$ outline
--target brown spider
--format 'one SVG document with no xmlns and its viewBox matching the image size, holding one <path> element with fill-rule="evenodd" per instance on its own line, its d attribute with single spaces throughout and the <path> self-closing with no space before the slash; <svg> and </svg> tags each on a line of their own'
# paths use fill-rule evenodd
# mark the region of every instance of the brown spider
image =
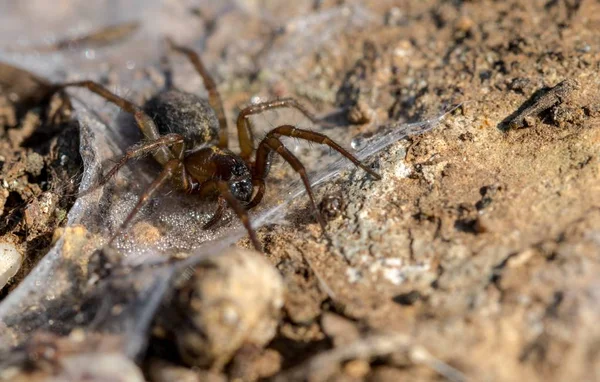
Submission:
<svg viewBox="0 0 600 382">
<path fill-rule="evenodd" d="M 168 39 L 172 49 L 187 56 L 203 80 L 209 95 L 208 102 L 198 96 L 173 89 L 162 91 L 152 98 L 141 108 L 133 103 L 114 94 L 99 84 L 92 81 L 71 82 L 55 85 L 53 91 L 58 92 L 67 87 L 84 87 L 132 114 L 147 141 L 142 144 L 129 148 L 126 153 L 93 189 L 103 185 L 130 160 L 150 154 L 164 167 L 161 173 L 142 194 L 137 203 L 111 239 L 109 244 L 121 233 L 153 194 L 169 179 L 173 179 L 176 187 L 188 193 L 196 193 L 202 196 L 217 198 L 218 206 L 214 214 L 203 228 L 208 228 L 219 220 L 227 204 L 234 210 L 244 225 L 255 248 L 261 252 L 261 246 L 250 223 L 247 211 L 260 203 L 265 193 L 265 180 L 270 168 L 273 152 L 280 154 L 299 174 L 305 186 L 317 218 L 324 232 L 325 223 L 316 205 L 312 190 L 304 166 L 280 141 L 280 136 L 287 136 L 327 145 L 340 153 L 374 177 L 380 179 L 378 174 L 363 164 L 355 157 L 325 135 L 297 128 L 291 125 L 281 125 L 271 130 L 259 144 L 254 162 L 250 159 L 254 151 L 253 137 L 248 118 L 252 115 L 261 113 L 267 110 L 286 107 L 297 109 L 314 123 L 319 123 L 318 119 L 294 99 L 288 98 L 269 101 L 249 106 L 240 112 L 237 119 L 237 128 L 241 154 L 236 154 L 228 149 L 228 127 L 221 99 L 214 81 L 195 52 L 190 49 L 176 45 Z"/>
</svg>

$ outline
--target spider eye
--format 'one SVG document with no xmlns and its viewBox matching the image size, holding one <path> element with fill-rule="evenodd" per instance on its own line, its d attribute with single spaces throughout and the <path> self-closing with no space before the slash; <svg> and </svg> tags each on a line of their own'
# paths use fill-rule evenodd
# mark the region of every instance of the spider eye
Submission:
<svg viewBox="0 0 600 382">
<path fill-rule="evenodd" d="M 237 177 L 245 175 L 248 173 L 248 170 L 245 164 L 243 162 L 241 163 L 236 163 L 232 166 L 231 171 L 232 175 L 236 176 Z"/>
<path fill-rule="evenodd" d="M 241 201 L 249 202 L 252 196 L 253 187 L 252 186 L 252 181 L 245 179 L 241 180 L 234 181 L 230 183 L 230 188 L 231 192 L 235 198 Z"/>
</svg>

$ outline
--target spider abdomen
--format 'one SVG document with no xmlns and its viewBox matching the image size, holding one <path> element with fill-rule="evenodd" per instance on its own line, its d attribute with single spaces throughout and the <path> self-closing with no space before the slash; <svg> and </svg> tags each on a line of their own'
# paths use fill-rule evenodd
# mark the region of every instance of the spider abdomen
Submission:
<svg viewBox="0 0 600 382">
<path fill-rule="evenodd" d="M 213 145 L 217 143 L 219 139 L 219 123 L 216 115 L 208 101 L 193 94 L 184 92 L 179 90 L 172 89 L 159 93 L 144 104 L 144 110 L 154 121 L 161 135 L 172 133 L 176 133 L 182 135 L 185 139 L 187 149 Z"/>
</svg>

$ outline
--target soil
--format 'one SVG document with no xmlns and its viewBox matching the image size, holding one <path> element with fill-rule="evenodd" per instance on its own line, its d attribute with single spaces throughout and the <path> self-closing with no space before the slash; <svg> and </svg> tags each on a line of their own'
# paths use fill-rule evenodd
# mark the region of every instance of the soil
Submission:
<svg viewBox="0 0 600 382">
<path fill-rule="evenodd" d="M 154 336 L 141 367 L 151 380 L 217 380 L 234 379 L 418 381 L 450 380 L 531 381 L 600 380 L 599 280 L 600 264 L 600 98 L 597 73 L 600 68 L 600 3 L 586 0 L 481 1 L 407 0 L 371 2 L 316 1 L 296 4 L 272 0 L 246 3 L 248 14 L 235 12 L 213 19 L 206 11 L 206 62 L 218 62 L 219 84 L 226 110 L 237 110 L 252 97 L 296 96 L 323 113 L 342 110 L 335 120 L 346 127 L 348 136 L 371 134 L 390 121 L 415 122 L 436 116 L 445 105 L 461 105 L 431 131 L 396 143 L 372 159 L 383 180 L 367 179 L 361 170 L 350 171 L 318 189 L 317 196 L 328 220 L 326 241 L 308 206 L 294 212 L 291 225 L 269 225 L 258 232 L 266 257 L 282 276 L 288 290 L 277 334 L 266 347 L 243 346 L 223 370 L 190 369 L 177 357 L 164 359 L 165 341 Z M 77 122 L 51 122 L 39 98 L 24 113 L 6 95 L 6 90 L 0 92 L 2 237 L 22 249 L 28 264 L 2 294 L 7 295 L 49 248 L 53 234 L 73 202 L 77 177 L 81 170 L 76 148 L 69 146 L 77 132 Z M 328 35 L 327 44 L 298 43 L 298 20 L 319 13 L 335 12 L 345 6 L 362 8 L 363 17 L 378 21 Z M 263 12 L 281 29 L 266 47 L 243 42 L 268 40 L 269 24 L 258 22 L 251 11 Z M 46 217 L 27 219 L 33 212 Z M 232 40 L 232 25 L 236 25 L 236 38 Z M 249 247 L 247 238 L 238 245 Z"/>
<path fill-rule="evenodd" d="M 3 242 L 13 244 L 23 256 L 23 263 L 19 272 L 9 285 L 1 291 L 5 296 L 38 262 L 49 251 L 55 229 L 65 223 L 68 212 L 76 198 L 78 182 L 82 170 L 79 152 L 78 123 L 70 120 L 70 107 L 59 97 L 48 99 L 49 82 L 19 68 L 0 63 L 0 160 L 2 164 L 0 196 L 0 236 Z"/>
</svg>

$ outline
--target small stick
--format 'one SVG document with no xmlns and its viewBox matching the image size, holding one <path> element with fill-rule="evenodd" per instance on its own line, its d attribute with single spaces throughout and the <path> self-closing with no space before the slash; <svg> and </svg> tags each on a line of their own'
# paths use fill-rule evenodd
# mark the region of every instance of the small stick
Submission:
<svg viewBox="0 0 600 382">
<path fill-rule="evenodd" d="M 550 108 L 565 101 L 572 91 L 577 88 L 577 84 L 575 80 L 567 79 L 556 85 L 543 95 L 530 106 L 525 109 L 518 114 L 510 121 L 509 126 L 511 128 L 516 129 L 524 127 L 527 123 L 527 119 L 533 116 L 537 115 Z"/>
</svg>

